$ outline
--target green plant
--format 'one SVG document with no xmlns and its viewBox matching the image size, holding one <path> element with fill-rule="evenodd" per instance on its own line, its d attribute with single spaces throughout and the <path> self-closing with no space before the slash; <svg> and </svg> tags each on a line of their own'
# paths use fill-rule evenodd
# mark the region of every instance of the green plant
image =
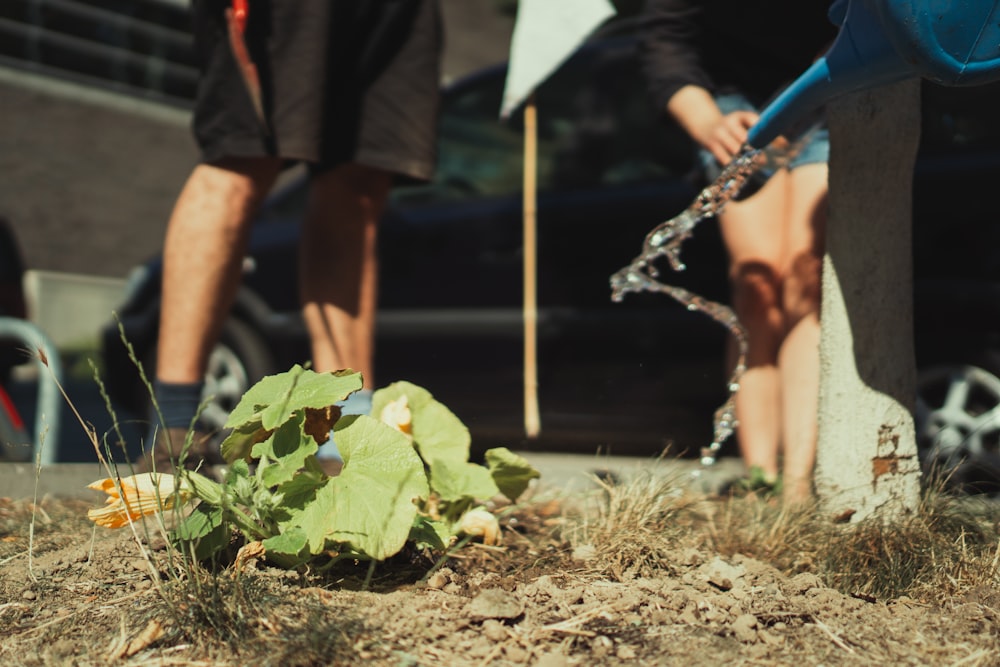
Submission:
<svg viewBox="0 0 1000 667">
<path fill-rule="evenodd" d="M 341 416 L 336 404 L 361 387 L 361 375 L 355 372 L 317 373 L 295 365 L 289 372 L 267 377 L 250 389 L 232 412 L 226 425 L 233 430 L 220 447 L 229 467 L 221 484 L 195 472 L 181 471 L 184 490 L 200 503 L 172 532 L 175 542 L 201 559 L 213 557 L 228 547 L 235 531 L 247 541 L 260 541 L 270 561 L 291 568 L 317 559 L 332 563 L 344 559 L 381 561 L 399 552 L 409 540 L 422 548 L 447 549 L 460 534 L 481 535 L 488 542 L 500 533 L 495 516 L 485 527 L 482 503 L 502 493 L 513 502 L 539 474 L 522 458 L 502 447 L 485 452 L 486 466 L 469 462 L 470 435 L 463 423 L 425 389 L 402 381 L 374 393 L 373 417 L 362 415 Z M 315 457 L 319 447 L 332 433 L 345 464 L 337 477 L 327 477 Z"/>
</svg>

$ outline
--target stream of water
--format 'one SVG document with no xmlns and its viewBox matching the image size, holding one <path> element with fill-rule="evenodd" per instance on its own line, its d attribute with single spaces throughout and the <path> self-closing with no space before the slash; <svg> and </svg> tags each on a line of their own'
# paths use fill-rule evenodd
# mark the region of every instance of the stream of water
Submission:
<svg viewBox="0 0 1000 667">
<path fill-rule="evenodd" d="M 713 465 L 723 444 L 735 431 L 737 424 L 735 413 L 735 399 L 741 377 L 746 368 L 747 336 L 735 313 L 729 306 L 709 300 L 683 288 L 662 282 L 655 264 L 659 258 L 665 257 L 673 271 L 681 271 L 686 268 L 680 256 L 683 243 L 691 236 L 697 224 L 720 213 L 728 202 L 736 198 L 751 177 L 763 168 L 774 169 L 786 166 L 802 144 L 800 140 L 782 150 L 769 149 L 764 151 L 745 146 L 724 169 L 715 181 L 703 189 L 689 207 L 678 215 L 658 225 L 647 234 L 640 254 L 628 265 L 611 276 L 611 299 L 619 303 L 629 293 L 646 291 L 664 293 L 684 305 L 688 310 L 702 312 L 724 326 L 735 338 L 738 348 L 738 357 L 728 384 L 728 398 L 714 413 L 713 442 L 701 449 L 701 463 L 705 466 Z"/>
</svg>

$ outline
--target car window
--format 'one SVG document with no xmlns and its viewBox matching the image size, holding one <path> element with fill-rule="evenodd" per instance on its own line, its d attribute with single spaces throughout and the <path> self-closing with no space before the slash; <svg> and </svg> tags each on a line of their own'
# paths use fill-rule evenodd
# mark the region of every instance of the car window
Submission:
<svg viewBox="0 0 1000 667">
<path fill-rule="evenodd" d="M 521 188 L 521 161 L 523 138 L 519 129 L 500 121 L 498 117 L 504 81 L 504 69 L 494 69 L 458 88 L 444 97 L 439 121 L 437 165 L 433 183 L 454 196 L 492 196 L 509 194 Z"/>
<path fill-rule="evenodd" d="M 552 75 L 537 91 L 538 127 L 537 171 L 539 192 L 647 182 L 680 175 L 690 167 L 691 146 L 679 129 L 661 121 L 647 99 L 633 40 L 603 43 L 600 48 L 585 47 Z M 506 71 L 499 67 L 452 89 L 443 101 L 439 124 L 438 162 L 433 184 L 436 196 L 449 198 L 507 196 L 521 192 L 523 168 L 523 111 L 519 110 L 507 122 L 498 119 Z M 416 189 L 400 196 L 419 197 Z"/>
<path fill-rule="evenodd" d="M 539 92 L 539 137 L 551 163 L 542 189 L 575 189 L 656 181 L 677 176 L 690 166 L 691 145 L 675 125 L 665 123 L 655 111 L 646 93 L 646 87 L 637 57 L 635 40 L 622 39 L 604 43 L 600 49 L 585 49 L 555 74 Z"/>
</svg>

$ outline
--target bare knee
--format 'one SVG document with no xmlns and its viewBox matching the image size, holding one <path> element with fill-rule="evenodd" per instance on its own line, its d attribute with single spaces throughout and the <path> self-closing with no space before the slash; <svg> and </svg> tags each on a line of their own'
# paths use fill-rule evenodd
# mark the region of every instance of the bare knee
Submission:
<svg viewBox="0 0 1000 667">
<path fill-rule="evenodd" d="M 273 184 L 281 167 L 281 161 L 275 158 L 227 158 L 210 164 L 201 164 L 196 168 L 194 177 L 212 196 L 221 198 L 231 206 L 253 208 L 266 196 Z"/>
<path fill-rule="evenodd" d="M 348 163 L 313 175 L 311 185 L 311 197 L 316 205 L 332 205 L 341 210 L 355 209 L 363 218 L 371 218 L 379 216 L 391 186 L 391 174 L 383 170 L 354 163 Z"/>
<path fill-rule="evenodd" d="M 821 297 L 821 283 L 822 261 L 820 257 L 811 253 L 803 253 L 793 258 L 786 273 L 783 285 L 782 299 L 787 323 L 789 327 L 808 315 L 819 312 Z"/>
<path fill-rule="evenodd" d="M 779 335 L 783 327 L 781 312 L 781 280 L 775 268 L 761 261 L 739 263 L 733 267 L 732 275 L 733 297 L 735 307 L 742 323 L 749 331 L 752 339 L 755 332 L 768 333 L 775 336 Z"/>
</svg>

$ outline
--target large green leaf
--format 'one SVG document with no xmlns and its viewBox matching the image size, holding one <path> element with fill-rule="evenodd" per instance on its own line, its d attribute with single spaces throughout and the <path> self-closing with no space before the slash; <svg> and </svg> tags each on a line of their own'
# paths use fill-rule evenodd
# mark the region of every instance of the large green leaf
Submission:
<svg viewBox="0 0 1000 667">
<path fill-rule="evenodd" d="M 418 549 L 430 548 L 436 550 L 443 550 L 451 546 L 453 535 L 448 525 L 442 521 L 437 521 L 422 515 L 418 515 L 411 529 L 409 538 Z"/>
<path fill-rule="evenodd" d="M 229 545 L 230 535 L 229 526 L 223 520 L 224 513 L 222 509 L 203 502 L 188 516 L 178 524 L 173 532 L 173 537 L 179 542 L 192 545 L 195 558 L 199 560 L 206 560 Z"/>
<path fill-rule="evenodd" d="M 446 459 L 440 459 L 431 462 L 430 467 L 431 487 L 444 502 L 453 502 L 465 499 L 474 499 L 487 500 L 501 493 L 489 470 L 482 466 L 465 461 L 457 462 Z"/>
<path fill-rule="evenodd" d="M 278 506 L 272 513 L 272 517 L 281 525 L 295 525 L 295 517 L 301 513 L 314 499 L 319 488 L 326 484 L 329 479 L 321 472 L 314 472 L 308 467 L 299 472 L 290 480 L 280 485 L 274 491 L 274 495 L 278 497 Z"/>
<path fill-rule="evenodd" d="M 353 371 L 342 371 L 335 373 L 317 373 L 297 365 L 287 372 L 263 378 L 248 391 L 230 414 L 225 427 L 233 429 L 220 446 L 223 459 L 231 463 L 239 459 L 249 459 L 253 446 L 267 439 L 275 429 L 289 420 L 293 414 L 302 414 L 306 408 L 323 409 L 334 405 L 362 387 L 362 375 Z"/>
<path fill-rule="evenodd" d="M 262 428 L 259 414 L 253 419 L 243 423 L 233 429 L 222 442 L 220 446 L 221 455 L 227 463 L 232 463 L 238 460 L 248 460 L 254 444 L 263 440 L 269 436 L 269 432 Z"/>
<path fill-rule="evenodd" d="M 307 537 L 301 529 L 294 528 L 280 534 L 261 541 L 269 558 L 279 565 L 288 568 L 294 567 L 308 560 L 309 554 L 307 548 Z"/>
<path fill-rule="evenodd" d="M 334 405 L 362 387 L 361 374 L 353 371 L 342 371 L 334 373 L 317 373 L 295 364 L 292 369 L 284 373 L 266 377 L 249 389 L 231 413 L 225 426 L 231 428 L 260 420 L 260 427 L 266 430 L 273 430 L 291 418 L 292 414 L 307 407 L 319 409 Z"/>
<path fill-rule="evenodd" d="M 305 418 L 304 412 L 300 412 L 276 429 L 268 439 L 253 446 L 251 457 L 261 460 L 261 480 L 266 488 L 276 486 L 289 481 L 304 467 L 306 459 L 318 451 L 319 446 L 314 439 L 305 435 L 303 429 Z"/>
<path fill-rule="evenodd" d="M 407 438 L 400 432 L 368 416 L 348 416 L 338 421 L 335 430 L 335 439 L 344 461 L 343 472 L 318 490 L 315 499 L 296 517 L 295 522 L 306 534 L 310 551 L 316 555 L 326 548 L 326 542 L 343 543 L 375 560 L 383 560 L 399 552 L 405 543 L 417 512 L 414 500 L 428 496 L 428 485 L 422 462 Z"/>
<path fill-rule="evenodd" d="M 426 389 L 405 381 L 399 381 L 375 392 L 373 396 L 372 417 L 379 418 L 384 408 L 391 402 L 405 396 L 412 415 L 412 437 L 423 459 L 429 463 L 443 459 L 458 462 L 465 462 L 469 458 L 471 438 L 468 429 L 457 416 L 444 405 L 435 399 Z"/>
<path fill-rule="evenodd" d="M 501 493 L 513 502 L 525 491 L 531 480 L 540 477 L 540 472 L 530 465 L 527 460 L 505 448 L 496 448 L 486 451 L 485 456 L 486 465 Z"/>
</svg>

